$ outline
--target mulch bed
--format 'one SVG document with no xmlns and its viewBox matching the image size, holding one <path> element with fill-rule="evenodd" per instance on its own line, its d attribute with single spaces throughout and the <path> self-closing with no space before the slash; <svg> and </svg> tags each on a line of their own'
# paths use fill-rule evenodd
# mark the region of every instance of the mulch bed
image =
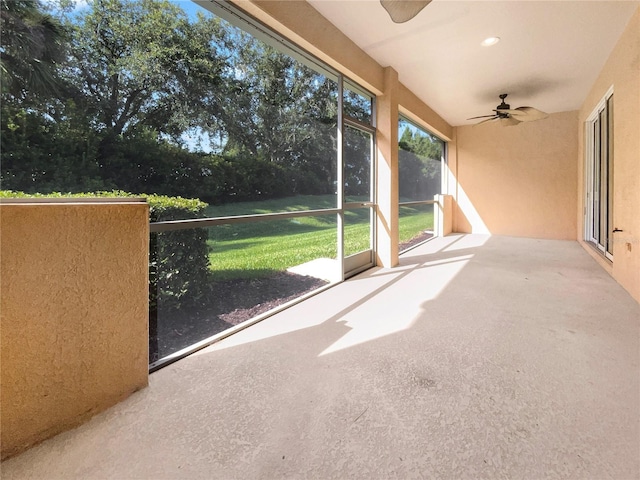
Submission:
<svg viewBox="0 0 640 480">
<path fill-rule="evenodd" d="M 419 244 L 433 237 L 435 235 L 431 232 L 425 232 L 422 232 L 408 241 L 399 244 L 399 251 L 402 252 Z"/>
<path fill-rule="evenodd" d="M 213 283 L 211 296 L 203 307 L 170 312 L 166 317 L 159 311 L 157 323 L 157 335 L 150 335 L 149 350 L 149 363 L 198 342 L 301 296 L 329 283 L 313 277 L 284 272 L 280 272 L 268 277 L 232 280 Z"/>
</svg>

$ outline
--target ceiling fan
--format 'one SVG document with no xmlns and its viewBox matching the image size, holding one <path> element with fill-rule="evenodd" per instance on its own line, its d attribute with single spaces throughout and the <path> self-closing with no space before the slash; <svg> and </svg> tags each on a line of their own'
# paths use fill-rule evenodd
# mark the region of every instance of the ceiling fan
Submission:
<svg viewBox="0 0 640 480">
<path fill-rule="evenodd" d="M 419 12 L 431 2 L 431 0 L 380 0 L 381 5 L 383 6 L 390 16 L 393 22 L 398 23 L 404 23 L 416 16 Z"/>
<path fill-rule="evenodd" d="M 495 113 L 491 115 L 472 117 L 466 120 L 481 119 L 485 119 L 475 124 L 478 125 L 487 122 L 498 120 L 505 126 L 510 126 L 517 125 L 522 122 L 534 121 L 546 118 L 550 115 L 549 114 L 528 106 L 519 107 L 515 109 L 511 109 L 509 104 L 504 101 L 508 94 L 502 94 L 498 96 L 501 100 L 501 103 L 493 110 Z"/>
</svg>

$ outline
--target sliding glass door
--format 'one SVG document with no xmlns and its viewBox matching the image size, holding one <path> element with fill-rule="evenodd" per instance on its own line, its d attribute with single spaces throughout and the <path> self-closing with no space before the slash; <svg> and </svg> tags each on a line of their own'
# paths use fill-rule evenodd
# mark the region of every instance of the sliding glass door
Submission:
<svg viewBox="0 0 640 480">
<path fill-rule="evenodd" d="M 342 163 L 342 197 L 343 265 L 344 276 L 348 277 L 374 265 L 374 256 L 373 252 L 374 238 L 374 157 L 375 128 L 373 124 L 373 102 L 371 97 L 357 92 L 347 86 L 344 90 L 341 123 L 342 153 L 341 157 Z"/>
<path fill-rule="evenodd" d="M 613 221 L 613 93 L 611 90 L 600 103 L 589 118 L 586 125 L 586 197 L 587 203 L 585 207 L 585 240 L 592 242 L 608 259 L 613 260 L 613 234 L 614 230 Z"/>
</svg>

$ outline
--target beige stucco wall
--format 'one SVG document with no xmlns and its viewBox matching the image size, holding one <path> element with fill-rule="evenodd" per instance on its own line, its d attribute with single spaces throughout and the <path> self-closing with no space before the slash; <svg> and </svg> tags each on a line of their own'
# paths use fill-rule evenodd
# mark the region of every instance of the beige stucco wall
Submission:
<svg viewBox="0 0 640 480">
<path fill-rule="evenodd" d="M 112 204 L 0 204 L 1 249 L 0 254 L 1 408 L 1 429 L 2 457 L 14 454 L 37 442 L 74 426 L 146 385 L 148 377 L 148 207 L 145 202 Z"/>
<path fill-rule="evenodd" d="M 464 126 L 456 127 L 455 141 L 450 144 L 450 150 L 455 149 L 455 153 L 450 156 L 452 172 L 457 181 L 452 194 L 456 197 L 454 231 L 555 239 L 575 239 L 577 190 L 575 157 L 577 153 L 577 112 L 554 113 L 544 120 L 522 123 L 516 126 L 502 126 L 498 121 L 475 126 Z"/>
<path fill-rule="evenodd" d="M 453 197 L 450 195 L 442 194 L 434 195 L 434 201 L 436 202 L 434 205 L 434 223 L 435 235 L 440 236 L 445 236 L 450 234 L 453 230 Z"/>
<path fill-rule="evenodd" d="M 398 129 L 399 115 L 398 106 L 399 92 L 398 73 L 389 66 L 385 71 L 385 89 L 384 94 L 378 97 L 376 103 L 376 115 L 383 128 L 379 128 L 376 137 L 376 152 L 377 160 L 376 164 L 377 198 L 376 225 L 376 264 L 390 267 L 397 265 L 399 258 L 399 217 L 398 162 Z M 396 124 L 395 128 L 388 127 Z"/>
<path fill-rule="evenodd" d="M 582 242 L 585 247 L 636 300 L 640 301 L 640 6 L 630 21 L 585 100 L 579 112 L 578 141 L 579 147 L 577 160 L 578 166 L 577 177 L 579 197 L 577 212 L 577 237 L 581 242 L 584 237 L 584 168 L 585 162 L 584 141 L 584 130 L 586 120 L 610 87 L 614 88 L 614 205 L 613 219 L 614 227 L 624 231 L 614 234 L 613 255 L 614 259 L 612 263 L 604 259 L 589 246 Z"/>
</svg>

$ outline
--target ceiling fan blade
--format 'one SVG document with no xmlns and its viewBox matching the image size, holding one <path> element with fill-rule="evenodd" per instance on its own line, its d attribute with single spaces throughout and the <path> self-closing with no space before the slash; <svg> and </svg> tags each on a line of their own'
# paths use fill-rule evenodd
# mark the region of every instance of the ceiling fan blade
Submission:
<svg viewBox="0 0 640 480">
<path fill-rule="evenodd" d="M 425 7 L 432 1 L 430 0 L 380 0 L 381 5 L 383 6 L 390 16 L 393 22 L 398 23 L 403 23 L 413 18 Z"/>
<path fill-rule="evenodd" d="M 493 114 L 492 115 L 488 115 L 472 117 L 467 119 L 468 120 L 470 120 L 482 118 L 494 117 L 497 115 Z"/>
<path fill-rule="evenodd" d="M 501 113 L 506 113 L 513 117 L 517 118 L 521 121 L 532 121 L 546 118 L 550 115 L 532 107 L 519 107 L 515 109 L 507 109 L 493 110 Z"/>
<path fill-rule="evenodd" d="M 532 107 L 517 107 L 511 114 L 511 115 L 521 121 L 533 121 L 543 119 L 548 117 L 549 115 L 548 113 L 538 110 Z"/>
<path fill-rule="evenodd" d="M 497 116 L 492 116 L 492 117 L 481 121 L 475 124 L 474 127 L 482 124 L 488 122 L 494 121 L 499 119 L 501 117 Z"/>
</svg>

